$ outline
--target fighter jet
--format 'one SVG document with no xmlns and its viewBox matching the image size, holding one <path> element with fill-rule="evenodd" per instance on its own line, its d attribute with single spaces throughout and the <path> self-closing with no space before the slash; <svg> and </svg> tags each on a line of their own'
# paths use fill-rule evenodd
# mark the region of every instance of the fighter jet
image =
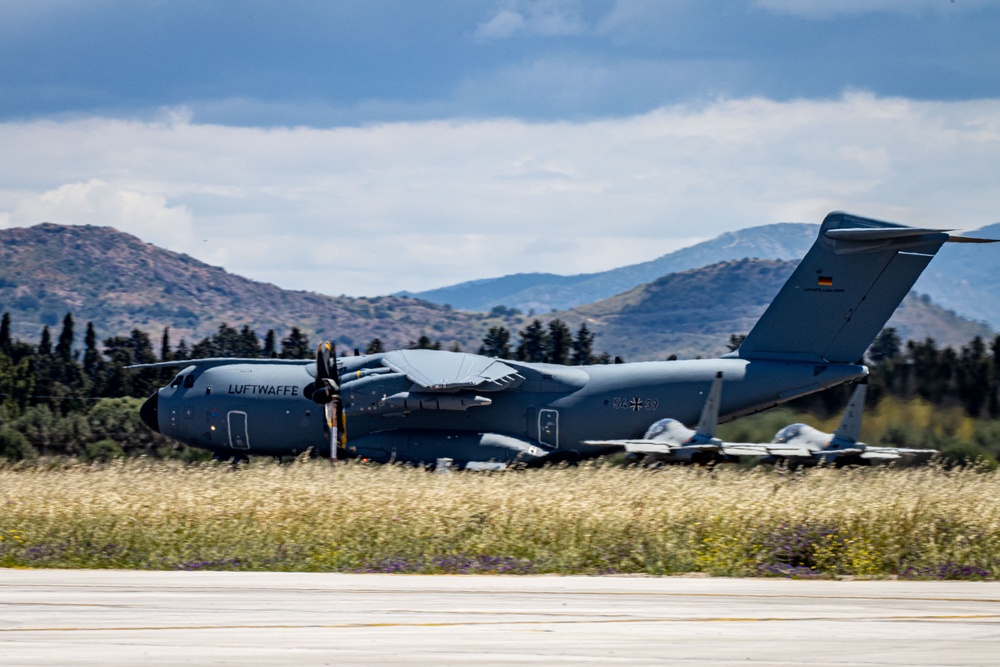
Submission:
<svg viewBox="0 0 1000 667">
<path fill-rule="evenodd" d="M 859 441 L 867 385 L 861 382 L 855 389 L 838 426 L 833 434 L 824 433 L 813 427 L 802 423 L 792 424 L 780 429 L 770 444 L 725 444 L 721 450 L 728 456 L 755 456 L 766 462 L 782 461 L 792 466 L 807 466 L 819 464 L 850 465 L 866 465 L 876 462 L 887 462 L 906 457 L 931 457 L 937 450 L 871 446 Z"/>
<path fill-rule="evenodd" d="M 632 459 L 648 462 L 685 463 L 707 463 L 723 460 L 723 441 L 715 437 L 721 400 L 723 377 L 720 371 L 714 379 L 704 404 L 696 429 L 686 428 L 680 421 L 671 417 L 658 420 L 651 425 L 641 439 L 611 440 L 602 441 L 588 440 L 583 444 L 594 447 L 622 447 Z"/>
<path fill-rule="evenodd" d="M 638 439 L 666 415 L 686 424 L 696 420 L 719 373 L 725 386 L 718 407 L 721 420 L 759 411 L 791 399 L 864 377 L 868 369 L 858 361 L 938 249 L 947 241 L 979 241 L 950 235 L 948 230 L 909 227 L 837 212 L 826 216 L 814 244 L 736 352 L 714 359 L 571 367 L 504 360 L 464 353 L 428 350 L 401 350 L 370 355 L 337 358 L 333 345 L 322 344 L 315 362 L 250 359 L 209 359 L 151 364 L 182 367 L 176 378 L 145 401 L 139 415 L 149 427 L 179 441 L 214 451 L 217 456 L 296 455 L 311 448 L 323 455 L 418 463 L 449 457 L 457 468 L 473 462 L 534 463 L 596 456 L 616 449 L 588 442 L 616 439 Z"/>
</svg>

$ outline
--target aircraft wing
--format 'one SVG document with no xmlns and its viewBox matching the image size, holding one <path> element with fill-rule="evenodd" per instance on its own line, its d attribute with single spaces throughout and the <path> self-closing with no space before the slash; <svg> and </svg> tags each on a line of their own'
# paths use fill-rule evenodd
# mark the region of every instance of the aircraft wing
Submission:
<svg viewBox="0 0 1000 667">
<path fill-rule="evenodd" d="M 517 370 L 497 359 L 474 354 L 445 352 L 434 350 L 397 350 L 385 354 L 382 360 L 383 365 L 395 372 L 406 374 L 406 378 L 426 392 L 454 392 L 472 389 L 485 392 L 498 391 L 515 387 L 523 382 L 524 378 Z"/>
<path fill-rule="evenodd" d="M 800 457 L 805 458 L 814 456 L 817 453 L 805 447 L 798 447 L 783 445 L 778 445 L 750 443 L 723 443 L 722 452 L 727 455 L 740 456 L 766 456 L 789 457 Z"/>
<path fill-rule="evenodd" d="M 724 442 L 722 446 L 722 453 L 731 456 L 765 456 L 769 455 L 766 444 L 750 443 L 732 443 Z"/>
<path fill-rule="evenodd" d="M 667 453 L 681 449 L 694 450 L 718 450 L 720 445 L 712 443 L 700 443 L 692 444 L 674 443 L 645 439 L 622 439 L 618 440 L 587 440 L 582 443 L 594 446 L 612 446 L 623 447 L 628 452 L 651 453 Z"/>
<path fill-rule="evenodd" d="M 905 456 L 929 456 L 938 453 L 937 450 L 927 449 L 904 448 L 868 446 L 860 457 L 866 459 L 874 459 L 893 460 L 901 458 Z"/>
<path fill-rule="evenodd" d="M 886 460 L 896 460 L 901 458 L 901 454 L 891 451 L 866 451 L 860 455 L 862 459 L 867 459 L 871 460 L 875 459 Z"/>
</svg>

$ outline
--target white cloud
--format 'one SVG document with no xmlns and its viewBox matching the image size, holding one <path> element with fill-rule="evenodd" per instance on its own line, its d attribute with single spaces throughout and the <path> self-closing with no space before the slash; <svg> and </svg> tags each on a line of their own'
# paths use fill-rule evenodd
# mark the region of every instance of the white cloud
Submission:
<svg viewBox="0 0 1000 667">
<path fill-rule="evenodd" d="M 4 226 L 27 226 L 44 220 L 64 224 L 94 224 L 114 227 L 138 236 L 144 240 L 166 246 L 175 245 L 179 242 L 190 244 L 192 233 L 192 216 L 184 206 L 168 206 L 163 194 L 144 192 L 131 188 L 126 184 L 111 185 L 97 178 L 84 182 L 70 183 L 18 200 L 12 211 L 4 216 Z"/>
<path fill-rule="evenodd" d="M 932 224 L 969 229 L 1000 220 L 995 174 L 1000 173 L 1000 100 L 921 102 L 851 92 L 840 99 L 779 102 L 754 98 L 664 108 L 641 116 L 585 122 L 531 123 L 510 119 L 395 123 L 367 127 L 262 129 L 195 124 L 182 112 L 151 122 L 102 119 L 0 123 L 0 145 L 19 160 L 0 163 L 0 224 L 23 226 L 40 222 L 108 224 L 238 273 L 286 287 L 356 295 L 426 289 L 465 280 L 525 271 L 590 272 L 650 259 L 694 240 L 746 226 L 782 221 L 817 221 L 834 208 L 915 224 Z"/>
<path fill-rule="evenodd" d="M 483 40 L 505 39 L 521 34 L 545 36 L 556 36 L 580 34 L 586 31 L 587 27 L 580 14 L 579 3 L 568 0 L 507 0 L 496 7 L 489 19 L 479 24 L 476 33 L 476 37 Z"/>
<path fill-rule="evenodd" d="M 477 29 L 477 37 L 484 39 L 502 39 L 511 37 L 524 29 L 525 17 L 513 9 L 505 8 L 499 8 L 489 20 L 480 24 Z"/>
<path fill-rule="evenodd" d="M 876 12 L 916 15 L 931 11 L 939 12 L 975 9 L 989 5 L 993 0 L 774 0 L 754 0 L 754 5 L 759 8 L 776 13 L 796 16 L 813 19 L 824 19 L 847 15 L 853 15 Z"/>
</svg>

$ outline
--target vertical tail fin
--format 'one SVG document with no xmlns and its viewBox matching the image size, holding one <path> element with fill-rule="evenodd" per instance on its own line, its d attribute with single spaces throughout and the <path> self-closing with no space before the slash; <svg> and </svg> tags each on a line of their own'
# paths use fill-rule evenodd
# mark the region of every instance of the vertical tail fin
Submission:
<svg viewBox="0 0 1000 667">
<path fill-rule="evenodd" d="M 740 358 L 754 359 L 823 360 L 834 363 L 854 363 L 858 361 L 943 243 L 950 239 L 947 230 L 921 229 L 835 212 L 825 218 L 816 241 L 746 338 L 737 353 Z"/>
<path fill-rule="evenodd" d="M 714 438 L 718 422 L 718 418 L 721 402 L 722 382 L 723 384 L 722 372 L 717 372 L 710 389 L 703 408 L 699 422 L 696 428 L 696 437 L 709 439 Z"/>
<path fill-rule="evenodd" d="M 855 443 L 860 440 L 862 417 L 867 388 L 867 384 L 859 383 L 855 389 L 838 426 L 833 435 L 835 440 L 839 439 Z"/>
</svg>

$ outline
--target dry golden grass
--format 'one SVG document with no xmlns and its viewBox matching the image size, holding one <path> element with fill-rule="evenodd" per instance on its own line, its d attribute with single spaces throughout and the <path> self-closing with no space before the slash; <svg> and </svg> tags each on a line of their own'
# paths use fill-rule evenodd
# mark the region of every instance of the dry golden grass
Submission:
<svg viewBox="0 0 1000 667">
<path fill-rule="evenodd" d="M 1000 474 L 978 470 L 909 469 L 813 470 L 792 474 L 759 469 L 670 467 L 654 471 L 597 464 L 496 474 L 434 474 L 406 467 L 300 462 L 290 465 L 256 464 L 241 468 L 134 460 L 110 464 L 0 468 L 0 566 L 255 569 L 417 572 L 635 572 L 665 574 L 696 571 L 722 575 L 769 574 L 996 578 L 1000 572 Z"/>
</svg>

